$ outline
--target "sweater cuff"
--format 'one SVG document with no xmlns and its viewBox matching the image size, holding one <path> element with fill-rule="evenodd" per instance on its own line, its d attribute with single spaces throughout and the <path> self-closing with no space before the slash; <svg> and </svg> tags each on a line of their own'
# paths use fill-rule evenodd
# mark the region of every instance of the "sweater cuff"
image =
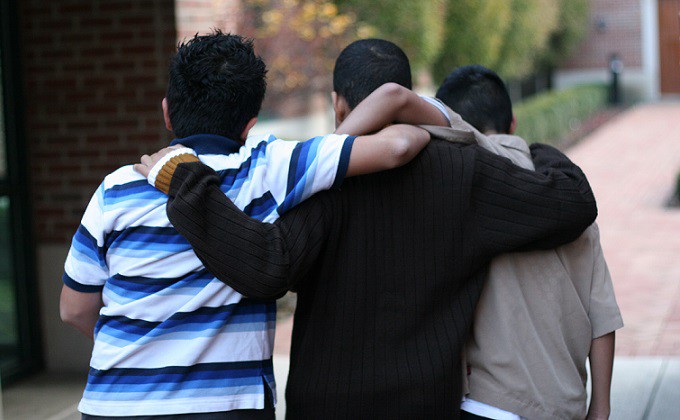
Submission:
<svg viewBox="0 0 680 420">
<path fill-rule="evenodd" d="M 150 184 L 166 194 L 169 192 L 171 181 L 177 166 L 181 163 L 190 162 L 198 162 L 199 160 L 194 151 L 189 148 L 180 148 L 169 153 L 159 160 L 151 169 L 148 178 L 149 185 Z"/>
<path fill-rule="evenodd" d="M 218 176 L 213 169 L 199 161 L 191 161 L 189 162 L 180 162 L 176 167 L 173 175 L 170 181 L 170 186 L 167 194 L 171 197 L 177 197 L 179 191 L 185 183 L 190 179 L 190 189 L 202 181 L 207 177 L 214 176 Z"/>
</svg>

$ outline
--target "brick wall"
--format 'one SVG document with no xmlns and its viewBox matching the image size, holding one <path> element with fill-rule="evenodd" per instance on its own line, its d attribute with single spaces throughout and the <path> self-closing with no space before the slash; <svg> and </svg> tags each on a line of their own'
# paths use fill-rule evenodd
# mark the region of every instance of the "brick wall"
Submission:
<svg viewBox="0 0 680 420">
<path fill-rule="evenodd" d="M 560 67 L 564 69 L 590 69 L 606 67 L 610 55 L 616 51 L 626 67 L 633 68 L 638 68 L 642 66 L 642 43 L 640 0 L 591 0 L 590 18 L 588 32 L 581 45 L 572 55 L 571 59 Z"/>
<path fill-rule="evenodd" d="M 20 4 L 22 45 L 26 100 L 26 131 L 30 162 L 35 232 L 40 243 L 69 242 L 90 197 L 106 174 L 119 166 L 136 161 L 141 154 L 161 148 L 169 137 L 164 127 L 160 105 L 165 91 L 168 60 L 176 45 L 174 0 L 62 0 L 58 1 L 24 0 Z"/>
</svg>

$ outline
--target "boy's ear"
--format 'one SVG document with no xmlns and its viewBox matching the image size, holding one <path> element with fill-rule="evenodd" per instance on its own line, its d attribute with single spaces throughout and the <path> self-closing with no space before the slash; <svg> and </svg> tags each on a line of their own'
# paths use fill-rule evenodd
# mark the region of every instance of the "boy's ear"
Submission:
<svg viewBox="0 0 680 420">
<path fill-rule="evenodd" d="M 336 127 L 340 125 L 349 114 L 351 110 L 350 110 L 348 105 L 346 99 L 334 91 L 330 94 L 332 95 L 333 106 L 335 117 Z"/>
<path fill-rule="evenodd" d="M 170 120 L 168 107 L 167 102 L 167 98 L 164 97 L 162 101 L 162 107 L 165 124 L 166 128 L 170 131 L 173 131 L 172 125 Z"/>
<path fill-rule="evenodd" d="M 335 109 L 337 103 L 338 97 L 338 96 L 337 92 L 333 91 L 331 92 L 332 102 L 334 109 Z"/>
<path fill-rule="evenodd" d="M 248 133 L 257 122 L 258 118 L 254 117 L 249 120 L 241 134 L 241 141 L 245 142 L 248 136 Z"/>
<path fill-rule="evenodd" d="M 509 134 L 513 135 L 515 133 L 517 121 L 516 118 L 516 117 L 513 113 L 513 116 L 511 124 L 509 128 Z"/>
</svg>

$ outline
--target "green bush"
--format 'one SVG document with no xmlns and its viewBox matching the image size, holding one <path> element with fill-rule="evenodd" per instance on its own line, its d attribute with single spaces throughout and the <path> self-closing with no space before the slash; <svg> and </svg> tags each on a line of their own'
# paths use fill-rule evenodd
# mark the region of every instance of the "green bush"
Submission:
<svg viewBox="0 0 680 420">
<path fill-rule="evenodd" d="M 580 126 L 581 122 L 597 111 L 607 106 L 607 94 L 606 85 L 584 85 L 560 91 L 553 91 L 536 95 L 520 103 L 514 107 L 514 112 L 517 118 L 517 129 L 516 134 L 530 142 L 538 142 L 556 144 L 574 130 Z"/>
</svg>

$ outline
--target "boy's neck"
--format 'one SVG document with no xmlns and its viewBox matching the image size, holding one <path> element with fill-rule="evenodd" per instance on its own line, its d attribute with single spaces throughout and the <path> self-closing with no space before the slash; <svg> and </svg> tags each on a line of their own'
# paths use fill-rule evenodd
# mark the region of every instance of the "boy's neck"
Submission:
<svg viewBox="0 0 680 420">
<path fill-rule="evenodd" d="M 187 137 L 175 139 L 171 143 L 171 145 L 182 144 L 182 145 L 193 149 L 199 154 L 229 154 L 237 152 L 244 143 L 242 140 L 237 141 L 223 136 L 211 134 L 196 134 Z"/>
</svg>

